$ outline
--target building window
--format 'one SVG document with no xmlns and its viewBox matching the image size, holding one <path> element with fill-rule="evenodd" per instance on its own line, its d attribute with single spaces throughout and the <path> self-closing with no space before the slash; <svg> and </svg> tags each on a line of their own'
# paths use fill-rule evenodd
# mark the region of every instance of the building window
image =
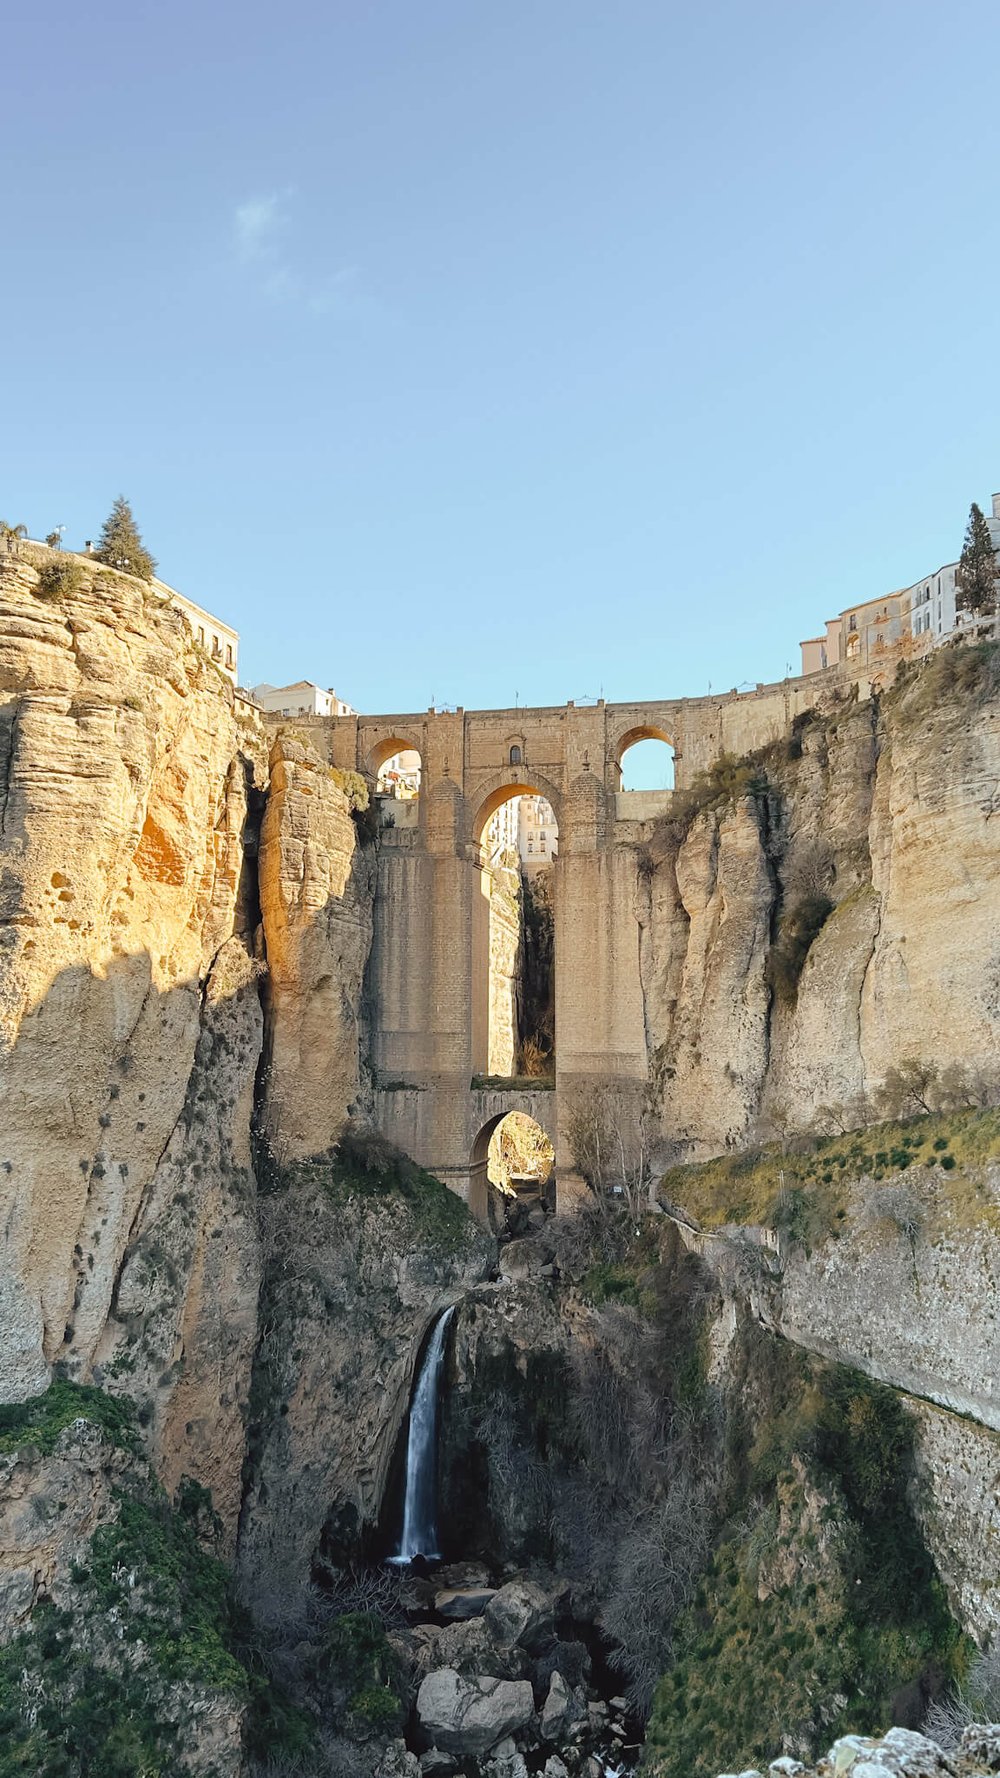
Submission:
<svg viewBox="0 0 1000 1778">
<path fill-rule="evenodd" d="M 512 765 L 518 765 L 522 764 L 522 751 L 519 745 L 512 745 L 509 754 L 509 763 Z"/>
<path fill-rule="evenodd" d="M 226 644 L 226 667 L 233 668 L 233 652 L 231 644 Z"/>
<path fill-rule="evenodd" d="M 856 632 L 856 618 L 852 615 L 849 619 L 849 632 Z"/>
<path fill-rule="evenodd" d="M 197 634 L 197 640 L 200 645 L 204 646 L 205 642 L 205 633 L 203 625 L 198 627 Z"/>
</svg>

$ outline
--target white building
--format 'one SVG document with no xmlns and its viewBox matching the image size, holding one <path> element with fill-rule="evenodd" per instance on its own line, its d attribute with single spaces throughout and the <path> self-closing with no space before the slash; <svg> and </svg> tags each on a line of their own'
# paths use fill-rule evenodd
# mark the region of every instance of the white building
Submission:
<svg viewBox="0 0 1000 1778">
<path fill-rule="evenodd" d="M 282 687 L 275 687 L 265 682 L 252 688 L 253 697 L 265 712 L 286 716 L 340 716 L 356 714 L 352 706 L 340 699 L 332 688 L 324 689 L 310 681 L 301 681 Z"/>
<path fill-rule="evenodd" d="M 868 663 L 905 638 L 927 638 L 926 646 L 933 646 L 969 619 L 955 607 L 957 561 L 944 565 L 906 588 L 847 607 L 837 617 L 827 621 L 825 634 L 800 643 L 803 675 L 843 662 Z M 1000 493 L 992 495 L 992 513 L 986 520 L 995 549 L 1000 551 Z"/>
<path fill-rule="evenodd" d="M 171 605 L 185 616 L 199 645 L 231 680 L 235 686 L 238 682 L 238 647 L 239 639 L 237 631 L 166 584 L 155 579 L 151 584 Z"/>
<path fill-rule="evenodd" d="M 558 850 L 558 831 L 554 811 L 546 799 L 540 795 L 524 794 L 518 800 L 518 849 L 523 869 L 530 873 L 544 868 L 551 864 Z"/>
<path fill-rule="evenodd" d="M 490 861 L 496 863 L 505 855 L 516 853 L 525 872 L 531 874 L 547 867 L 553 862 L 558 850 L 558 833 L 554 811 L 546 799 L 533 793 L 526 793 L 502 803 L 491 817 L 484 835 L 484 846 Z"/>
<path fill-rule="evenodd" d="M 491 863 L 499 862 L 505 854 L 509 855 L 518 852 L 518 805 L 521 798 L 513 797 L 501 803 L 490 818 L 483 836 L 483 845 Z"/>
</svg>

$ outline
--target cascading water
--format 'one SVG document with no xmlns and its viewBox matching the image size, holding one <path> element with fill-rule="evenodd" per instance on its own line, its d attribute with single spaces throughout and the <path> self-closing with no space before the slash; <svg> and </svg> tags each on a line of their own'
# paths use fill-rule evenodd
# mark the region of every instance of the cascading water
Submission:
<svg viewBox="0 0 1000 1778">
<path fill-rule="evenodd" d="M 418 1554 L 431 1561 L 439 1557 L 437 1522 L 437 1440 L 439 1383 L 449 1326 L 455 1311 L 451 1306 L 440 1315 L 432 1331 L 411 1401 L 407 1447 L 403 1524 L 398 1549 L 389 1561 L 401 1565 L 409 1564 Z"/>
</svg>

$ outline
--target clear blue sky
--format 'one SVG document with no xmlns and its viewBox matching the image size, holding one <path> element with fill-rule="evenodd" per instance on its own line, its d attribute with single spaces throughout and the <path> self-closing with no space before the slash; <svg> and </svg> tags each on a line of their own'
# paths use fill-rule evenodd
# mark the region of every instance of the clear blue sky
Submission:
<svg viewBox="0 0 1000 1778">
<path fill-rule="evenodd" d="M 1000 488 L 997 199 L 1000 194 L 1000 10 L 995 3 L 605 0 L 285 0 L 284 5 L 14 0 L 3 27 L 0 514 L 38 534 L 64 522 L 71 545 L 95 535 L 116 493 L 127 493 L 165 578 L 239 626 L 245 682 L 311 677 L 368 710 L 556 702 L 602 691 L 611 700 L 700 692 L 783 675 L 805 637 L 848 601 L 906 583 L 958 553 L 969 504 Z"/>
</svg>

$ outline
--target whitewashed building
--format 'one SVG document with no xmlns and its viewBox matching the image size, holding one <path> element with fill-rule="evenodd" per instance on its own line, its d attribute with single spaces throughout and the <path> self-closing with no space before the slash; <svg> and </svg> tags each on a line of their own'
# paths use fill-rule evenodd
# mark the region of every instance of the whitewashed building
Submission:
<svg viewBox="0 0 1000 1778">
<path fill-rule="evenodd" d="M 310 681 L 300 681 L 279 688 L 265 682 L 252 688 L 252 696 L 265 712 L 286 716 L 304 716 L 308 715 L 339 716 L 356 714 L 352 706 L 340 699 L 332 688 L 324 689 Z"/>
</svg>

